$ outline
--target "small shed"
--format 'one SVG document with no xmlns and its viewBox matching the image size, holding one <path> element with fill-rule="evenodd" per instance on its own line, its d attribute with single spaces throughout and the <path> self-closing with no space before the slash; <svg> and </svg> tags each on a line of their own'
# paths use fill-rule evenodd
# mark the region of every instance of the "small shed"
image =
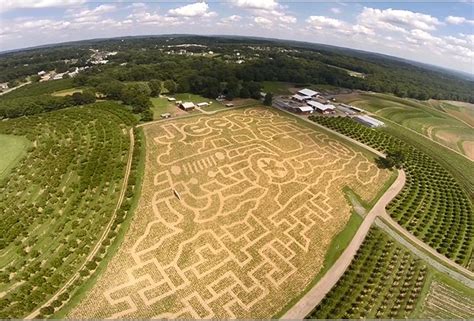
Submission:
<svg viewBox="0 0 474 321">
<path fill-rule="evenodd" d="M 234 104 L 232 103 L 226 103 L 225 106 L 228 107 L 234 107 Z"/>
<path fill-rule="evenodd" d="M 197 103 L 196 107 L 197 106 L 198 107 L 205 107 L 209 106 L 209 103 L 207 102 L 200 102 L 202 103 Z"/>
<path fill-rule="evenodd" d="M 169 97 L 166 99 L 170 102 L 175 102 L 176 100 L 177 99 L 173 97 Z"/>
<path fill-rule="evenodd" d="M 161 118 L 166 119 L 171 117 L 171 114 L 169 113 L 164 113 L 160 115 Z"/>
</svg>

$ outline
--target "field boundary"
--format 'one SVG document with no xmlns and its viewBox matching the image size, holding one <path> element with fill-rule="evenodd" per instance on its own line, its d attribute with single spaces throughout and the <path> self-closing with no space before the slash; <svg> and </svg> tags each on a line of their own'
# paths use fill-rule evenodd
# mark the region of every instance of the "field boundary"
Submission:
<svg viewBox="0 0 474 321">
<path fill-rule="evenodd" d="M 120 208 L 124 199 L 128 183 L 128 179 L 131 171 L 131 167 L 133 158 L 134 144 L 134 135 L 133 130 L 134 128 L 133 125 L 129 131 L 130 141 L 130 146 L 124 178 L 120 194 L 115 208 L 112 216 L 109 222 L 101 236 L 92 250 L 86 258 L 86 259 L 73 276 L 47 301 L 24 318 L 27 319 L 33 319 L 39 314 L 41 309 L 51 304 L 55 300 L 71 286 L 80 276 L 80 271 L 92 260 L 99 250 L 102 243 L 107 236 L 114 222 L 117 215 L 117 212 Z"/>
</svg>

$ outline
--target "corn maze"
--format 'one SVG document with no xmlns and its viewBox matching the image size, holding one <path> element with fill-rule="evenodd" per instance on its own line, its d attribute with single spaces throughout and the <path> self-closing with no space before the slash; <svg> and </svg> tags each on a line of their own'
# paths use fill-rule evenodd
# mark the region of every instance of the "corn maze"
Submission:
<svg viewBox="0 0 474 321">
<path fill-rule="evenodd" d="M 141 200 L 130 229 L 121 248 L 89 295 L 69 314 L 73 318 L 269 318 L 277 312 L 304 288 L 319 271 L 332 238 L 343 229 L 350 215 L 350 207 L 344 198 L 343 187 L 348 186 L 366 200 L 372 199 L 389 176 L 389 172 L 381 170 L 363 154 L 319 131 L 302 125 L 295 118 L 262 108 L 251 108 L 226 112 L 211 116 L 201 116 L 150 125 L 144 128 L 147 138 L 147 163 Z"/>
</svg>

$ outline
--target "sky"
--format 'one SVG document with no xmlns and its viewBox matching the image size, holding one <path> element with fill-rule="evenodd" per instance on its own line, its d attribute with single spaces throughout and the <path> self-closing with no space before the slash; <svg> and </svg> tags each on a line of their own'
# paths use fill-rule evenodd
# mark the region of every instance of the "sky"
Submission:
<svg viewBox="0 0 474 321">
<path fill-rule="evenodd" d="M 466 72 L 474 74 L 474 0 L 445 1 L 399 0 L 395 2 L 374 0 L 362 2 L 358 1 L 280 0 L 212 0 L 204 1 L 182 0 L 116 1 L 62 0 L 0 0 L 0 51 L 75 40 L 109 37 L 179 33 L 210 35 L 233 35 L 256 36 L 307 41 L 345 47 L 386 54 Z"/>
</svg>

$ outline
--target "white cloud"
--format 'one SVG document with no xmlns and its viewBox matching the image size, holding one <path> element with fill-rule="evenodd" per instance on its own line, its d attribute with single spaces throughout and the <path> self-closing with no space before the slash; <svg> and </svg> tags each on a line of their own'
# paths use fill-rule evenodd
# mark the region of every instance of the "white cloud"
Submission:
<svg viewBox="0 0 474 321">
<path fill-rule="evenodd" d="M 228 17 L 226 17 L 221 19 L 221 23 L 227 24 L 241 21 L 242 17 L 238 15 L 232 15 Z"/>
<path fill-rule="evenodd" d="M 2 0 L 0 7 L 0 11 L 7 11 L 15 9 L 32 8 L 38 8 L 59 7 L 64 7 L 74 5 L 82 4 L 86 2 L 86 0 Z"/>
<path fill-rule="evenodd" d="M 260 17 L 255 17 L 254 20 L 255 23 L 263 27 L 269 27 L 273 25 L 273 21 L 264 17 L 262 17 L 258 16 Z"/>
<path fill-rule="evenodd" d="M 275 10 L 280 8 L 280 5 L 274 0 L 233 0 L 232 2 L 235 6 L 246 9 L 271 10 Z"/>
<path fill-rule="evenodd" d="M 214 16 L 217 14 L 214 12 L 209 12 L 209 7 L 207 3 L 203 2 L 199 2 L 197 3 L 189 4 L 184 6 L 169 10 L 168 13 L 170 16 L 185 17 L 209 17 Z"/>
<path fill-rule="evenodd" d="M 323 16 L 310 16 L 305 22 L 309 23 L 311 27 L 315 29 L 320 30 L 328 28 L 334 29 L 342 27 L 345 23 L 340 20 Z"/>
<path fill-rule="evenodd" d="M 409 29 L 418 29 L 427 31 L 436 29 L 441 23 L 437 18 L 426 14 L 403 10 L 386 9 L 384 10 L 364 7 L 363 11 L 357 17 L 359 24 L 379 30 L 385 30 L 401 32 L 405 32 Z"/>
<path fill-rule="evenodd" d="M 452 16 L 448 16 L 445 20 L 447 23 L 456 25 L 465 24 L 465 23 L 468 24 L 474 25 L 474 20 L 470 20 L 465 18 L 466 17 Z"/>
<path fill-rule="evenodd" d="M 331 12 L 335 14 L 339 14 L 341 13 L 341 9 L 334 7 L 330 9 Z"/>
</svg>

